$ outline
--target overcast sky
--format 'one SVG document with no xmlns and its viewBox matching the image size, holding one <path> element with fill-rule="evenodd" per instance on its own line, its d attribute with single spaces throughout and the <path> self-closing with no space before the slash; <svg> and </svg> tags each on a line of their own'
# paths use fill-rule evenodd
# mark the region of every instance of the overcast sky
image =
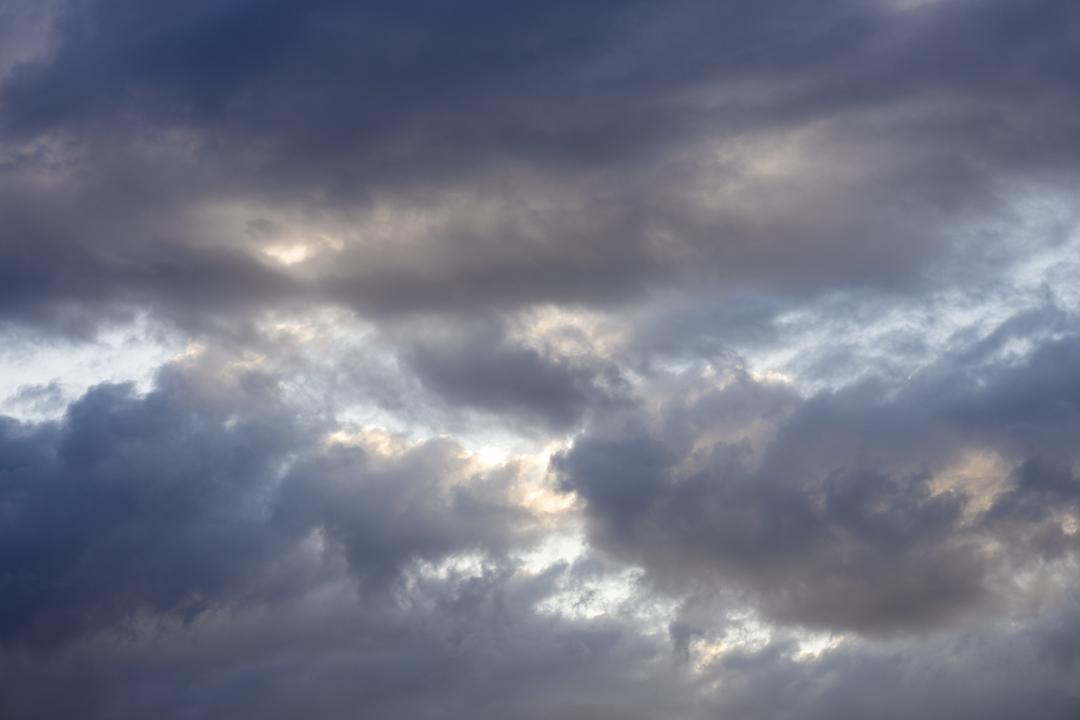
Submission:
<svg viewBox="0 0 1080 720">
<path fill-rule="evenodd" d="M 6 719 L 565 720 L 1073 719 L 1080 716 L 1080 7 L 1074 0 L 614 0 L 519 2 L 500 0 L 0 0 L 0 716 Z"/>
</svg>

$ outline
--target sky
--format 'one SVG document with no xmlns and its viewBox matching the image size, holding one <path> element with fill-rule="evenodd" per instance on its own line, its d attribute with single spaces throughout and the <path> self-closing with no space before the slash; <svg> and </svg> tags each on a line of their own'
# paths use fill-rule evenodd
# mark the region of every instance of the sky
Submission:
<svg viewBox="0 0 1080 720">
<path fill-rule="evenodd" d="M 0 0 L 0 718 L 19 720 L 162 718 L 620 720 L 1063 719 L 1080 717 L 1080 3 L 1069 0 L 617 0 L 521 2 L 486 0 Z"/>
</svg>

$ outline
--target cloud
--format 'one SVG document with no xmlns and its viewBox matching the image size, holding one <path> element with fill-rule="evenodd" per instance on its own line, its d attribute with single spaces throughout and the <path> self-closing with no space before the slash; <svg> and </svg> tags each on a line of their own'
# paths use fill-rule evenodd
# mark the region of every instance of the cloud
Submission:
<svg viewBox="0 0 1080 720">
<path fill-rule="evenodd" d="M 741 372 L 703 378 L 690 371 L 674 385 L 645 394 L 637 409 L 612 417 L 600 414 L 570 448 L 552 462 L 563 488 L 584 500 L 592 541 L 627 561 L 642 566 L 659 587 L 678 594 L 721 591 L 783 623 L 876 635 L 940 627 L 966 612 L 987 609 L 1012 592 L 1008 572 L 1074 555 L 1080 482 L 1073 473 L 1077 419 L 1074 398 L 1076 337 L 1043 343 L 1021 361 L 953 364 L 948 357 L 898 389 L 873 380 L 803 399 L 786 385 L 758 381 Z M 964 466 L 973 453 L 999 458 L 987 477 L 974 474 Z"/>
<path fill-rule="evenodd" d="M 1016 187 L 1060 187 L 1075 175 L 1071 97 L 1057 91 L 1075 66 L 1068 34 L 1076 15 L 1064 2 L 940 3 L 898 14 L 884 3 L 835 2 L 811 12 L 787 0 L 748 9 L 681 1 L 663 10 L 637 3 L 551 4 L 510 15 L 496 3 L 474 2 L 450 11 L 428 3 L 373 5 L 232 2 L 178 7 L 130 2 L 78 2 L 59 7 L 51 51 L 17 66 L 3 81 L 0 102 L 4 155 L 0 210 L 5 216 L 6 317 L 68 333 L 92 328 L 98 317 L 142 305 L 187 324 L 300 301 L 349 305 L 370 316 L 521 308 L 540 303 L 619 304 L 661 287 L 756 287 L 768 294 L 801 297 L 831 288 L 910 289 L 956 248 L 992 259 L 993 248 L 962 243 L 972 224 L 1013 226 L 1009 210 Z M 282 265 L 246 229 L 257 226 L 286 232 L 275 241 L 299 260 Z"/>
<path fill-rule="evenodd" d="M 800 657 L 791 645 L 781 641 L 756 650 L 733 653 L 714 664 L 711 676 L 720 683 L 710 707 L 713 716 L 735 715 L 748 718 L 764 718 L 782 715 L 808 720 L 840 716 L 900 718 L 918 714 L 930 717 L 1005 718 L 1029 711 L 1047 718 L 1066 718 L 1074 714 L 1080 700 L 1070 686 L 1075 683 L 1075 670 L 1054 666 L 1043 659 L 1044 643 L 1033 626 L 1018 629 L 995 628 L 986 630 L 977 637 L 949 635 L 913 648 L 886 649 L 854 645 L 822 653 L 815 657 Z M 1065 613 L 1075 613 L 1075 606 Z"/>
<path fill-rule="evenodd" d="M 398 342 L 403 346 L 401 353 L 412 373 L 429 389 L 457 408 L 472 408 L 548 429 L 567 430 L 576 426 L 587 409 L 616 402 L 625 384 L 618 368 L 592 355 L 582 357 L 560 354 L 556 348 L 536 347 L 526 339 L 514 338 L 506 323 L 489 319 L 458 323 L 421 323 L 417 329 L 406 329 Z"/>
<path fill-rule="evenodd" d="M 573 718 L 612 717 L 648 718 L 660 713 L 680 713 L 692 704 L 683 691 L 692 686 L 673 676 L 657 642 L 616 621 L 579 624 L 531 613 L 535 581 L 512 579 L 497 571 L 481 575 L 431 580 L 416 592 L 419 602 L 394 610 L 320 587 L 321 609 L 313 612 L 310 601 L 284 604 L 256 613 L 215 618 L 207 613 L 185 627 L 161 627 L 153 643 L 164 652 L 149 650 L 143 642 L 102 640 L 84 644 L 44 670 L 25 657 L 0 655 L 6 677 L 20 679 L 0 693 L 0 709 L 17 717 L 63 717 L 76 699 L 85 717 L 138 717 L 150 712 L 170 719 L 204 711 L 287 718 L 313 711 L 326 718 L 344 718 L 359 712 L 374 718 L 433 715 L 456 718 L 472 717 L 478 710 L 510 718 L 540 718 L 554 713 Z M 70 692 L 64 696 L 46 692 L 49 683 L 60 683 Z"/>
<path fill-rule="evenodd" d="M 1071 717 L 1077 715 L 1080 383 L 1077 97 L 1079 7 L 1063 0 L 648 2 L 454 2 L 11 0 L 0 9 L 0 335 L 4 345 L 0 400 L 20 417 L 0 419 L 0 716 L 14 718 L 260 717 L 581 718 Z"/>
<path fill-rule="evenodd" d="M 316 533 L 328 543 L 339 542 L 355 577 L 374 593 L 398 580 L 403 569 L 420 560 L 434 562 L 463 551 L 504 553 L 527 534 L 531 514 L 511 504 L 506 494 L 514 485 L 512 466 L 489 478 L 451 441 L 433 441 L 410 449 L 325 446 L 320 437 L 321 422 L 286 404 L 274 377 L 255 370 L 231 370 L 207 360 L 194 365 L 174 364 L 159 371 L 154 389 L 142 397 L 125 385 L 98 385 L 73 403 L 58 423 L 22 424 L 5 419 L 0 456 L 3 466 L 3 606 L 0 642 L 8 645 L 51 648 L 131 620 L 139 613 L 187 618 L 249 597 L 290 590 L 274 577 L 294 573 L 290 583 L 301 583 L 319 567 L 290 567 L 290 557 Z"/>
</svg>

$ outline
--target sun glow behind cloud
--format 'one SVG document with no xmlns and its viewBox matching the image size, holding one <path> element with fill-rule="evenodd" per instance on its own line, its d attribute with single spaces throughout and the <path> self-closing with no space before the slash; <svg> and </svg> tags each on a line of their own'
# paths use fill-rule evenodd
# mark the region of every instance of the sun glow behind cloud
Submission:
<svg viewBox="0 0 1080 720">
<path fill-rule="evenodd" d="M 8 0 L 0 14 L 0 718 L 18 720 L 226 717 L 654 718 L 1017 717 L 1063 720 L 1079 715 L 1080 560 L 1080 256 L 1075 39 L 1080 7 L 1064 0 L 764 0 L 754 3 L 459 3 L 316 3 Z"/>
</svg>

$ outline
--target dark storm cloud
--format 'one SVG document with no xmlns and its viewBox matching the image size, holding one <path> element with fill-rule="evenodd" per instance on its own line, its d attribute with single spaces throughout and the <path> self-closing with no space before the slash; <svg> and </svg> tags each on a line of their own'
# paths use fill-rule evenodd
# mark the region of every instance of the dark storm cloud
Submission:
<svg viewBox="0 0 1080 720">
<path fill-rule="evenodd" d="M 982 346 L 983 363 L 962 352 L 963 362 L 947 356 L 899 389 L 874 380 L 804 399 L 785 387 L 760 383 L 736 372 L 720 390 L 713 382 L 690 379 L 661 391 L 660 409 L 599 418 L 554 465 L 564 485 L 585 500 L 593 541 L 616 555 L 643 566 L 661 587 L 680 593 L 716 583 L 779 621 L 874 634 L 942 625 L 959 613 L 999 601 L 1001 572 L 1073 555 L 1080 544 L 1063 526 L 1065 514 L 1080 509 L 1080 480 L 1072 473 L 1080 430 L 1076 369 L 1080 344 L 1074 336 L 1045 342 L 1023 361 L 1003 361 L 994 354 L 1007 338 Z M 934 485 L 960 473 L 971 452 L 997 454 L 1004 468 L 969 484 Z M 967 510 L 997 482 L 1008 484 L 986 510 Z"/>
<path fill-rule="evenodd" d="M 504 553 L 530 526 L 529 514 L 508 504 L 505 494 L 515 479 L 512 466 L 489 478 L 471 468 L 456 444 L 442 440 L 388 455 L 373 449 L 323 447 L 318 437 L 320 424 L 282 403 L 276 378 L 252 370 L 235 374 L 207 362 L 202 367 L 168 366 L 158 374 L 155 391 L 141 397 L 124 385 L 99 385 L 70 406 L 61 422 L 23 425 L 6 418 L 0 431 L 0 588 L 0 644 L 51 648 L 92 632 L 128 621 L 138 612 L 189 617 L 239 599 L 283 592 L 317 573 L 317 568 L 291 567 L 291 555 L 312 531 L 322 532 L 331 548 L 339 542 L 354 575 L 368 591 L 379 592 L 398 579 L 398 572 L 416 560 L 436 561 L 460 551 Z"/>
<path fill-rule="evenodd" d="M 241 1 L 187 4 L 89 1 L 60 4 L 48 50 L 12 68 L 0 89 L 0 127 L 3 131 L 5 316 L 77 331 L 109 308 L 148 304 L 167 316 L 192 321 L 210 311 L 229 315 L 297 298 L 348 303 L 368 313 L 514 307 L 539 302 L 616 302 L 664 284 L 759 285 L 786 298 L 836 285 L 906 287 L 953 245 L 955 226 L 979 216 L 1007 221 L 1008 187 L 1032 180 L 1065 189 L 1075 180 L 1075 7 L 1066 2 L 941 2 L 902 12 L 886 2 L 765 3 L 547 3 L 512 9 L 500 3 L 291 3 Z M 215 203 L 233 203 L 254 222 L 270 207 L 353 228 L 341 249 L 288 269 L 267 262 L 219 225 L 191 223 Z M 388 202 L 398 218 L 432 216 L 416 241 L 371 242 L 372 214 Z"/>
<path fill-rule="evenodd" d="M 204 602 L 244 583 L 252 570 L 275 553 L 277 543 L 261 529 L 260 510 L 254 502 L 257 484 L 272 472 L 292 443 L 288 423 L 276 428 L 269 418 L 239 417 L 231 430 L 222 426 L 231 411 L 228 405 L 193 406 L 187 394 L 193 390 L 183 378 L 166 373 L 159 391 L 143 400 L 132 397 L 130 386 L 99 386 L 72 405 L 62 425 L 18 426 L 8 420 L 4 436 L 4 519 L 0 526 L 3 542 L 3 622 L 0 639 L 7 644 L 50 645 L 123 618 L 141 607 L 164 611 L 196 612 Z M 262 394 L 257 387 L 243 393 Z M 248 398 L 232 396 L 234 403 Z"/>
<path fill-rule="evenodd" d="M 615 618 L 578 622 L 535 611 L 570 572 L 563 562 L 536 574 L 518 572 L 507 552 L 536 538 L 534 518 L 506 498 L 516 481 L 514 465 L 482 471 L 449 439 L 387 448 L 376 442 L 326 445 L 321 415 L 286 403 L 277 377 L 210 354 L 164 367 L 146 395 L 122 385 L 98 385 L 75 402 L 57 423 L 22 424 L 5 419 L 0 436 L 0 715 L 15 718 L 185 717 L 201 713 L 288 718 L 315 712 L 323 717 L 472 717 L 479 710 L 503 717 L 649 717 L 684 713 L 694 704 L 685 691 L 693 684 L 673 673 L 663 641 Z M 480 569 L 425 572 L 421 568 L 463 552 L 477 555 Z"/>
</svg>

